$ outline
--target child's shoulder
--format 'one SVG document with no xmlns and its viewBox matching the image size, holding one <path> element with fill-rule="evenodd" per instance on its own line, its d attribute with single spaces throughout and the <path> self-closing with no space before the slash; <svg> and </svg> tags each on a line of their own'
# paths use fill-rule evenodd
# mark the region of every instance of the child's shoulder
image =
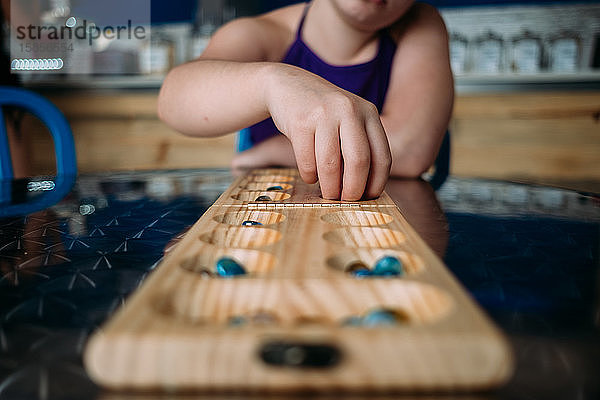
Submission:
<svg viewBox="0 0 600 400">
<path fill-rule="evenodd" d="M 389 29 L 390 34 L 395 41 L 399 42 L 405 37 L 407 32 L 417 32 L 435 34 L 442 36 L 446 36 L 446 28 L 442 17 L 438 10 L 434 7 L 428 4 L 422 3 L 415 3 L 407 12 L 404 16 L 394 23 Z"/>
<path fill-rule="evenodd" d="M 304 2 L 277 9 L 261 15 L 250 17 L 244 17 L 236 19 L 226 24 L 217 31 L 213 37 L 218 42 L 225 42 L 234 41 L 238 43 L 245 41 L 249 45 L 255 46 L 261 49 L 262 57 L 266 61 L 278 61 L 282 58 L 290 44 L 293 42 L 298 24 L 305 6 Z"/>
</svg>

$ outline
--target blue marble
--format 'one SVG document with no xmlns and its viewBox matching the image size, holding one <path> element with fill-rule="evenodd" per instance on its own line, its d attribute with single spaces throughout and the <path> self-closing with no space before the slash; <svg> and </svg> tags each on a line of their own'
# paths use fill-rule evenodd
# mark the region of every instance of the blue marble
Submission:
<svg viewBox="0 0 600 400">
<path fill-rule="evenodd" d="M 396 325 L 401 321 L 400 316 L 398 313 L 391 310 L 383 309 L 376 309 L 366 314 L 362 319 L 362 325 L 368 327 L 378 326 L 385 325 Z"/>
<path fill-rule="evenodd" d="M 216 270 L 218 275 L 222 277 L 229 277 L 236 276 L 245 275 L 246 273 L 245 269 L 237 262 L 233 259 L 228 257 L 222 257 L 217 261 L 216 266 Z"/>
<path fill-rule="evenodd" d="M 385 256 L 376 261 L 373 271 L 373 275 L 380 276 L 399 276 L 404 273 L 402 263 L 397 257 L 391 256 Z"/>
<path fill-rule="evenodd" d="M 278 185 L 274 185 L 276 186 L 271 186 L 266 189 L 268 191 L 284 190 L 282 186 Z"/>
<path fill-rule="evenodd" d="M 354 277 L 361 278 L 366 277 L 370 277 L 374 276 L 374 272 L 368 269 L 359 269 L 361 270 L 356 270 L 351 272 L 351 273 Z"/>
<path fill-rule="evenodd" d="M 371 272 L 367 265 L 360 261 L 351 261 L 345 268 L 345 272 L 346 272 L 354 276 L 368 276 L 372 273 Z"/>
</svg>

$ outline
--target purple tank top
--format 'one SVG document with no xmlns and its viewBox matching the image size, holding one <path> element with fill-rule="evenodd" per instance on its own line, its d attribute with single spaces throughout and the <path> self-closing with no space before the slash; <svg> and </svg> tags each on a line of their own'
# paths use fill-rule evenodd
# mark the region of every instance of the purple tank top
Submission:
<svg viewBox="0 0 600 400">
<path fill-rule="evenodd" d="M 396 50 L 396 45 L 385 29 L 381 31 L 379 41 L 379 48 L 376 56 L 368 62 L 347 66 L 336 66 L 328 64 L 321 59 L 302 41 L 301 32 L 308 8 L 307 4 L 298 27 L 295 40 L 288 50 L 282 62 L 300 67 L 322 77 L 332 83 L 373 103 L 381 113 L 389 83 L 393 58 Z M 271 117 L 248 128 L 252 143 L 256 144 L 279 133 Z"/>
</svg>

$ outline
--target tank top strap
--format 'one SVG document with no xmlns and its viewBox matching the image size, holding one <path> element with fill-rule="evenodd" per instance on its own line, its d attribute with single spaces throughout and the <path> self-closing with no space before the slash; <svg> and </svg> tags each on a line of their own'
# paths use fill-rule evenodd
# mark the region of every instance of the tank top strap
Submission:
<svg viewBox="0 0 600 400">
<path fill-rule="evenodd" d="M 304 8 L 298 27 L 296 33 L 296 40 L 301 40 L 301 36 L 302 30 L 307 13 L 309 8 L 311 4 L 311 1 L 307 1 Z"/>
<path fill-rule="evenodd" d="M 318 75 L 337 86 L 355 94 L 375 104 L 378 110 L 382 111 L 389 84 L 393 60 L 396 50 L 396 44 L 390 32 L 386 29 L 377 32 L 378 50 L 374 58 L 368 61 L 353 65 L 331 65 L 320 58 L 301 38 L 303 27 L 311 2 L 306 2 L 302 15 L 299 19 L 295 40 L 289 47 L 281 62 L 299 67 Z M 269 118 L 248 128 L 250 135 L 250 144 L 256 144 L 271 137 L 279 132 L 273 121 Z M 243 141 L 239 141 L 240 149 L 244 149 Z"/>
<path fill-rule="evenodd" d="M 390 32 L 388 28 L 383 28 L 379 33 L 379 48 L 378 57 L 381 56 L 381 53 L 389 53 L 393 56 L 395 53 L 397 45 Z"/>
</svg>

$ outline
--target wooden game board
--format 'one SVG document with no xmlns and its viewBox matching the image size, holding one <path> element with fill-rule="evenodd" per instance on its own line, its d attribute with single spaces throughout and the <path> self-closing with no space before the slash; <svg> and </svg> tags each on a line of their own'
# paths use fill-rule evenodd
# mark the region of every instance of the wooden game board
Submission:
<svg viewBox="0 0 600 400">
<path fill-rule="evenodd" d="M 377 200 L 347 203 L 321 199 L 318 185 L 304 185 L 295 170 L 255 170 L 236 181 L 195 224 L 180 243 L 109 322 L 89 340 L 84 359 L 87 370 L 96 382 L 114 388 L 153 389 L 222 389 L 277 390 L 433 390 L 486 388 L 504 383 L 512 371 L 512 356 L 506 341 L 417 234 L 385 193 Z M 343 271 L 350 262 L 360 260 L 370 265 L 383 255 L 397 256 L 403 263 L 407 274 L 401 277 L 356 278 Z M 409 318 L 407 322 L 392 326 L 345 326 L 342 321 L 380 307 L 396 310 Z M 208 277 L 200 271 L 214 270 L 216 260 L 224 256 L 234 257 L 250 272 L 245 277 Z M 232 317 L 259 318 L 267 314 L 272 320 L 231 325 Z M 325 365 L 305 364 L 312 355 L 326 359 Z M 263 226 L 240 226 L 245 219 L 261 222 Z M 259 195 L 269 195 L 274 201 L 254 202 Z M 284 190 L 265 191 L 276 184 Z M 275 360 L 264 355 L 268 350 Z"/>
</svg>

